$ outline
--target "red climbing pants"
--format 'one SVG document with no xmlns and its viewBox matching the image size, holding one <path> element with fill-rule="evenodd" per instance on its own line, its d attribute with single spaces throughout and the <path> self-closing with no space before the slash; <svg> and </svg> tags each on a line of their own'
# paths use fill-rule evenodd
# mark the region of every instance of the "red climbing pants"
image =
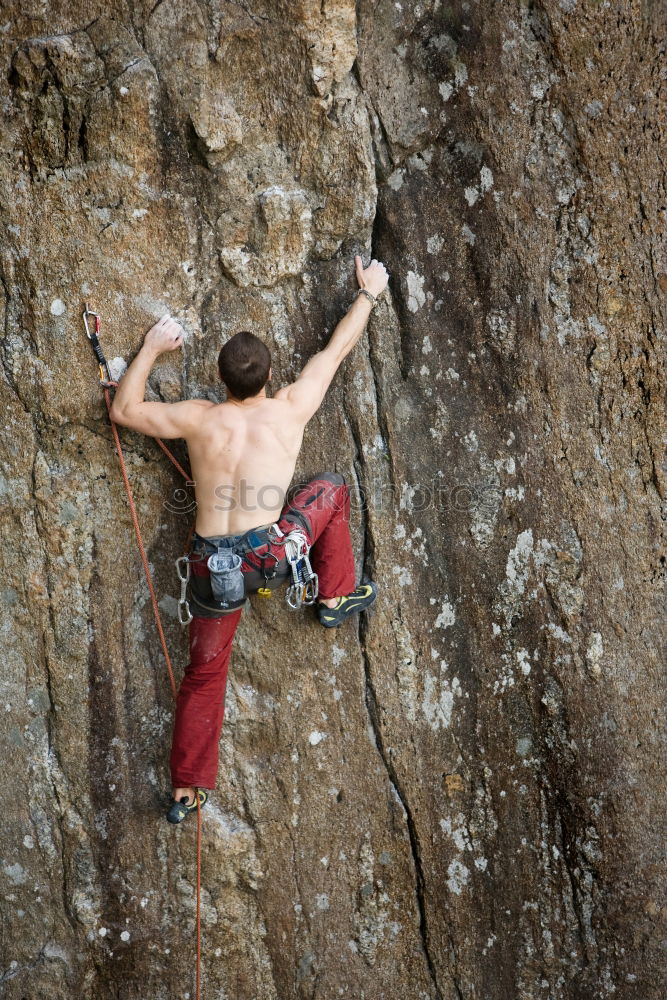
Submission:
<svg viewBox="0 0 667 1000">
<path fill-rule="evenodd" d="M 216 786 L 218 767 L 218 744 L 223 722 L 228 668 L 234 637 L 242 609 L 213 618 L 194 616 L 190 624 L 190 661 L 186 668 L 178 693 L 170 759 L 172 787 L 197 787 L 212 789 Z M 342 477 L 336 474 L 322 474 L 304 485 L 285 506 L 278 524 L 285 533 L 295 527 L 302 527 L 312 548 L 310 552 L 311 565 L 319 580 L 319 597 L 326 598 L 350 594 L 355 588 L 355 569 L 349 528 L 350 506 L 349 490 Z M 257 568 L 245 558 L 242 565 L 243 573 L 257 575 Z M 296 512 L 303 516 L 299 524 L 285 517 Z M 282 557 L 285 548 L 275 544 L 276 556 Z"/>
</svg>

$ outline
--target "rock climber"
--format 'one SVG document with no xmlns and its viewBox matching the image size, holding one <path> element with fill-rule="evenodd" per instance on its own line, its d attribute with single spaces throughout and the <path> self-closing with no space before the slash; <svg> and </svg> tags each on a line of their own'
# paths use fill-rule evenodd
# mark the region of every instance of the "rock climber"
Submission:
<svg viewBox="0 0 667 1000">
<path fill-rule="evenodd" d="M 365 269 L 358 254 L 354 262 L 359 289 L 346 315 L 338 323 L 326 347 L 311 357 L 295 381 L 267 397 L 266 387 L 272 376 L 270 349 L 248 330 L 233 335 L 221 348 L 217 365 L 228 396 L 221 404 L 199 398 L 171 403 L 145 401 L 145 382 L 160 353 L 177 349 L 183 344 L 184 330 L 169 314 L 162 317 L 147 333 L 142 347 L 118 385 L 111 411 L 113 421 L 150 436 L 186 439 L 196 499 L 196 522 L 189 554 L 190 658 L 178 692 L 170 758 L 173 794 L 167 814 L 169 822 L 178 823 L 204 803 L 217 781 L 219 736 L 222 728 L 229 657 L 243 606 L 223 607 L 213 598 L 208 557 L 229 547 L 242 558 L 244 594 L 260 591 L 265 595 L 288 578 L 290 567 L 281 538 L 298 528 L 307 539 L 313 571 L 318 577 L 317 615 L 322 626 L 335 627 L 375 602 L 378 587 L 370 580 L 355 586 L 355 570 L 349 526 L 350 492 L 341 474 L 323 473 L 288 493 L 306 425 L 319 408 L 337 369 L 362 336 L 371 311 L 388 283 L 388 271 L 376 258 Z"/>
</svg>

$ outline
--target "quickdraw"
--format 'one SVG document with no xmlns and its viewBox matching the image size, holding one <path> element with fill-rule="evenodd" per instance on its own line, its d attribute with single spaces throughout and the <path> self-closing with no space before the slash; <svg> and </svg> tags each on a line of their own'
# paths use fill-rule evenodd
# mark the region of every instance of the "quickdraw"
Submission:
<svg viewBox="0 0 667 1000">
<path fill-rule="evenodd" d="M 293 582 L 287 589 L 286 599 L 289 606 L 294 609 L 298 609 L 303 605 L 312 605 L 316 600 L 318 593 L 318 576 L 312 569 L 309 558 L 310 547 L 306 535 L 296 528 L 285 537 L 285 554 L 291 569 Z"/>
<path fill-rule="evenodd" d="M 100 383 L 104 386 L 108 386 L 115 385 L 111 378 L 110 370 L 99 342 L 98 335 L 100 330 L 101 320 L 100 315 L 89 309 L 87 302 L 83 312 L 83 320 L 86 334 L 90 342 L 98 362 Z M 94 317 L 95 321 L 94 329 L 91 331 L 88 321 L 88 317 Z"/>
</svg>

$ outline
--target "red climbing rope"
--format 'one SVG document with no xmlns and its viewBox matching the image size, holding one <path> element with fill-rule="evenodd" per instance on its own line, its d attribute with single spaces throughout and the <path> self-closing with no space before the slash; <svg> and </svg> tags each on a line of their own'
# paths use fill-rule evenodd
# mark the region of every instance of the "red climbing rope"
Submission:
<svg viewBox="0 0 667 1000">
<path fill-rule="evenodd" d="M 177 689 L 171 660 L 168 650 L 155 590 L 138 520 L 135 503 L 117 427 L 111 416 L 111 407 L 110 388 L 118 385 L 110 377 L 110 372 L 99 342 L 100 316 L 88 309 L 87 303 L 83 315 L 86 332 L 98 360 L 100 379 L 127 498 L 138 547 L 150 596 L 155 622 L 167 668 L 174 702 L 177 697 Z M 196 1000 L 200 1000 L 201 976 L 201 922 L 200 918 L 201 902 L 201 808 L 198 787 L 195 791 L 197 805 L 197 841 L 196 845 L 197 863 L 196 898 Z M 156 442 L 188 483 L 192 483 L 192 479 L 179 463 L 175 457 L 159 438 L 155 438 Z M 88 325 L 87 316 L 95 316 L 95 328 L 92 332 Z M 185 549 L 188 551 L 193 530 L 192 526 Z"/>
<path fill-rule="evenodd" d="M 175 457 L 160 438 L 154 438 L 156 442 L 172 463 L 188 483 L 192 483 L 191 477 L 188 474 L 178 462 Z"/>
</svg>

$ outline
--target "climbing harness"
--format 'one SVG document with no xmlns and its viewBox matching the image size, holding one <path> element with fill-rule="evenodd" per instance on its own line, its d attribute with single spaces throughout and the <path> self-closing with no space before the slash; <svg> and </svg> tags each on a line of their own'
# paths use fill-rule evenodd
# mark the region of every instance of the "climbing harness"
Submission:
<svg viewBox="0 0 667 1000">
<path fill-rule="evenodd" d="M 254 573 L 263 577 L 264 585 L 256 587 L 254 581 L 249 591 L 263 598 L 270 598 L 273 592 L 268 583 L 276 578 L 280 569 L 281 583 L 286 571 L 292 581 L 286 592 L 286 600 L 289 607 L 296 610 L 302 606 L 314 604 L 318 593 L 318 576 L 312 569 L 309 559 L 310 546 L 305 531 L 297 527 L 285 534 L 277 522 L 264 528 L 252 529 L 239 536 L 223 536 L 219 539 L 195 536 L 194 552 L 178 559 L 176 563 L 181 589 L 179 604 L 179 621 L 185 626 L 191 619 L 189 604 L 213 615 L 230 613 L 243 605 L 246 599 L 245 576 L 241 569 L 241 562 L 251 553 L 260 565 L 247 572 L 250 576 Z M 190 564 L 205 561 L 209 569 L 208 582 L 196 587 L 196 581 L 201 579 L 200 573 L 191 573 Z M 280 557 L 272 549 L 273 545 L 284 546 L 284 557 Z M 210 584 L 210 595 L 206 591 Z"/>
<path fill-rule="evenodd" d="M 117 427 L 111 416 L 111 404 L 110 389 L 118 384 L 112 380 L 109 367 L 99 341 L 101 321 L 100 315 L 91 310 L 86 302 L 83 314 L 83 321 L 86 333 L 98 362 L 100 385 L 103 392 L 125 489 L 138 547 L 151 600 L 153 612 L 162 650 L 167 667 L 172 694 L 175 701 L 178 694 L 171 660 L 168 650 L 156 595 L 141 533 L 135 503 Z M 200 789 L 196 789 L 197 805 L 197 828 L 196 931 L 195 1000 L 200 1000 L 201 992 L 201 845 L 202 837 Z M 156 442 L 188 483 L 192 483 L 191 478 L 160 439 L 156 438 Z M 179 577 L 181 581 L 181 600 L 179 604 L 179 621 L 182 607 L 190 614 L 184 595 L 184 582 L 179 568 Z M 184 573 L 186 588 L 189 575 L 189 563 Z M 95 320 L 93 329 L 89 324 L 91 317 Z M 189 549 L 191 533 L 185 549 Z"/>
<path fill-rule="evenodd" d="M 285 553 L 291 569 L 293 582 L 287 589 L 286 599 L 289 606 L 294 609 L 298 609 L 303 605 L 312 605 L 316 600 L 318 593 L 318 576 L 312 569 L 309 558 L 310 547 L 304 533 L 298 529 L 294 529 L 285 538 Z"/>
</svg>

